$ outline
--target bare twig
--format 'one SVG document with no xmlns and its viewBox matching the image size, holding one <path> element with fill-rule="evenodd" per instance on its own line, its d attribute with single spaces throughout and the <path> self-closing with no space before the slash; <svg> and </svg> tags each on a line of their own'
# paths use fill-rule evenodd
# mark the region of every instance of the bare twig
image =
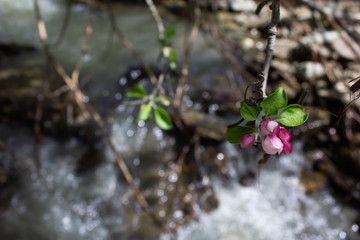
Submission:
<svg viewBox="0 0 360 240">
<path fill-rule="evenodd" d="M 103 62 L 107 59 L 106 58 L 111 51 L 113 43 L 113 37 L 114 35 L 112 27 L 111 29 L 110 27 L 107 39 L 107 43 L 103 46 L 105 47 L 102 53 L 92 68 L 85 73 L 87 74 L 83 76 L 82 79 L 81 83 L 79 83 L 80 88 L 81 87 L 86 85 L 91 78 L 92 77 L 94 76 L 94 73 L 96 73 L 101 65 L 100 63 L 105 63 Z"/>
<path fill-rule="evenodd" d="M 151 82 L 155 85 L 157 81 L 157 79 L 155 75 L 149 66 L 146 64 L 141 55 L 135 48 L 133 45 L 125 36 L 121 31 L 117 24 L 116 20 L 111 8 L 110 4 L 108 4 L 108 10 L 109 19 L 111 23 L 111 26 L 123 45 L 133 54 L 137 61 L 141 64 L 145 71 L 148 75 Z"/>
<path fill-rule="evenodd" d="M 235 47 L 232 41 L 230 41 L 218 31 L 216 27 L 211 24 L 209 24 L 204 21 L 201 25 L 201 30 L 207 34 L 204 34 L 204 39 L 209 46 L 213 48 L 234 67 L 239 74 L 238 75 L 241 79 L 243 75 L 245 79 L 251 79 L 254 77 L 244 67 L 245 64 L 239 64 L 239 60 L 243 61 L 244 63 L 248 63 L 252 60 L 247 56 L 247 53 L 238 48 L 235 55 L 234 51 Z M 246 86 L 243 81 L 238 81 L 238 89 L 241 93 Z M 217 44 L 212 43 L 207 35 L 208 34 L 214 39 L 215 39 Z M 241 55 L 241 58 L 237 57 Z M 238 51 L 241 51 L 240 54 Z"/>
<path fill-rule="evenodd" d="M 271 4 L 272 16 L 271 23 L 268 29 L 268 33 L 266 49 L 266 55 L 265 60 L 262 71 L 263 81 L 261 91 L 262 89 L 263 98 L 267 98 L 266 91 L 268 78 L 270 66 L 274 50 L 276 38 L 277 28 L 277 24 L 279 23 L 280 19 L 280 0 L 263 0 L 259 5 L 256 11 L 257 14 L 260 14 L 261 11 L 264 6 L 271 1 L 273 3 Z"/>
<path fill-rule="evenodd" d="M 181 72 L 181 76 L 178 83 L 175 94 L 174 105 L 175 108 L 180 109 L 181 105 L 181 99 L 183 94 L 183 90 L 184 86 L 188 79 L 189 67 L 189 59 L 191 47 L 196 38 L 197 37 L 200 24 L 200 15 L 201 13 L 200 8 L 196 2 L 195 1 L 194 12 L 194 20 L 192 29 L 190 34 L 190 38 L 189 39 L 187 38 L 188 34 L 185 35 L 184 42 L 184 58 L 182 67 Z"/>
<path fill-rule="evenodd" d="M 59 46 L 63 40 L 69 23 L 70 22 L 71 12 L 71 0 L 68 0 L 67 4 L 66 9 L 64 20 L 62 25 L 58 39 L 51 45 L 51 48 L 55 48 Z"/>
<path fill-rule="evenodd" d="M 90 14 L 89 21 L 87 27 L 86 26 L 85 40 L 83 43 L 81 50 L 80 56 L 79 56 L 76 64 L 74 69 L 72 73 L 72 81 L 75 86 L 78 87 L 79 75 L 81 67 L 83 62 L 84 56 L 85 56 L 87 51 L 90 38 L 91 35 L 93 31 L 92 23 L 94 18 L 94 11 L 92 10 Z"/>
<path fill-rule="evenodd" d="M 157 24 L 158 31 L 159 37 L 159 39 L 164 39 L 165 35 L 165 30 L 164 25 L 158 12 L 157 9 L 152 0 L 146 0 L 146 2 Z"/>
</svg>

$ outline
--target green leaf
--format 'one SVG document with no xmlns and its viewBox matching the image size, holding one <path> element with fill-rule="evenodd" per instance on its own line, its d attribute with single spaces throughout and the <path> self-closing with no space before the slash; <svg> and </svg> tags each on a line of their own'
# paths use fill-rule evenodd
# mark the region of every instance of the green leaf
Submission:
<svg viewBox="0 0 360 240">
<path fill-rule="evenodd" d="M 127 93 L 127 97 L 136 97 L 141 98 L 145 96 L 146 96 L 146 92 L 144 88 L 139 84 L 134 84 L 130 92 Z"/>
<path fill-rule="evenodd" d="M 175 61 L 171 61 L 170 64 L 170 69 L 175 70 L 176 70 L 177 65 Z"/>
<path fill-rule="evenodd" d="M 262 101 L 262 106 L 265 116 L 265 117 L 277 115 L 278 111 L 283 108 L 287 105 L 287 96 L 284 88 L 279 88 L 279 89 L 269 96 Z"/>
<path fill-rule="evenodd" d="M 243 118 L 248 121 L 252 121 L 256 120 L 260 113 L 260 107 L 255 103 L 252 105 L 249 104 L 249 100 L 245 99 L 246 100 L 241 101 L 241 108 L 240 112 Z"/>
<path fill-rule="evenodd" d="M 143 120 L 141 121 L 147 122 L 150 118 L 152 110 L 152 108 L 150 104 L 145 104 L 141 106 L 138 116 L 138 121 Z"/>
<path fill-rule="evenodd" d="M 161 46 L 165 46 L 165 42 L 166 43 L 164 39 L 158 38 L 158 42 Z"/>
<path fill-rule="evenodd" d="M 292 127 L 300 125 L 304 123 L 307 119 L 309 114 L 303 111 L 303 107 L 302 106 L 297 104 L 287 106 L 285 109 L 283 109 L 280 114 L 280 119 L 278 120 L 282 125 Z"/>
<path fill-rule="evenodd" d="M 240 144 L 241 140 L 241 139 L 245 134 L 249 134 L 253 133 L 256 129 L 248 126 L 236 126 L 236 127 L 228 129 L 225 134 L 225 138 L 232 144 Z"/>
<path fill-rule="evenodd" d="M 158 43 L 162 46 L 168 45 L 170 43 L 168 43 L 171 37 L 175 34 L 175 30 L 176 26 L 175 24 L 171 24 L 166 30 L 165 34 L 163 38 L 159 38 L 158 41 Z"/>
<path fill-rule="evenodd" d="M 162 129 L 165 130 L 169 130 L 173 127 L 171 118 L 167 112 L 162 108 L 160 107 L 156 107 L 155 110 L 155 121 L 158 126 Z"/>
<path fill-rule="evenodd" d="M 172 47 L 170 50 L 169 60 L 170 59 L 172 61 L 176 61 L 177 57 L 176 53 Z"/>
<path fill-rule="evenodd" d="M 175 33 L 176 26 L 175 24 L 171 24 L 167 29 L 165 33 L 165 41 L 167 42 Z"/>
<path fill-rule="evenodd" d="M 165 106 L 169 106 L 170 104 L 170 102 L 168 98 L 163 96 L 158 96 L 155 98 L 155 102 L 159 102 L 163 105 Z"/>
</svg>

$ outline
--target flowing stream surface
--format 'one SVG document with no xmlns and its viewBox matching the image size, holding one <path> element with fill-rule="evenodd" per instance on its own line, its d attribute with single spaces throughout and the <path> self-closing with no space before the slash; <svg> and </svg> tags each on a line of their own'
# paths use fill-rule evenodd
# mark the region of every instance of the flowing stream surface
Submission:
<svg viewBox="0 0 360 240">
<path fill-rule="evenodd" d="M 87 146 L 76 138 L 61 140 L 46 136 L 41 143 L 37 144 L 30 129 L 13 124 L 0 124 L 1 139 L 11 152 L 2 152 L 0 158 L 3 164 L 14 167 L 19 177 L 12 190 L 13 194 L 9 207 L 1 213 L 0 235 L 2 240 L 25 239 L 85 239 L 89 240 L 96 239 L 170 239 L 166 233 L 161 233 L 143 213 L 118 168 L 112 151 L 107 146 L 100 146 L 101 163 L 89 171 L 78 173 L 77 162 L 87 151 Z M 216 157 L 221 162 L 226 155 L 228 162 L 224 170 L 229 177 L 226 181 L 220 177 L 203 178 L 201 183 L 205 185 L 211 181 L 220 205 L 215 209 L 206 213 L 194 203 L 193 208 L 199 219 L 189 221 L 178 229 L 178 240 L 282 240 L 309 239 L 314 240 L 359 239 L 359 226 L 355 224 L 356 212 L 331 193 L 327 186 L 306 195 L 299 181 L 301 169 L 310 165 L 303 150 L 303 141 L 294 142 L 294 153 L 272 158 L 261 169 L 259 179 L 246 186 L 238 184 L 238 180 L 249 171 L 257 172 L 257 159 L 261 159 L 261 152 L 255 150 L 239 151 L 239 147 L 226 143 L 221 143 Z M 111 137 L 117 149 L 126 161 L 138 185 L 147 180 L 148 187 L 143 187 L 145 195 L 155 194 L 158 202 L 154 210 L 162 219 L 174 219 L 167 224 L 181 223 L 185 213 L 172 202 L 171 194 L 178 176 L 168 169 L 173 169 L 176 156 L 176 138 L 162 131 L 151 123 L 144 125 L 135 123 L 137 108 L 120 106 L 116 108 L 111 131 Z M 80 76 L 82 87 L 96 105 L 101 106 L 111 99 L 120 103 L 124 96 L 113 86 L 121 87 L 121 74 L 134 62 L 131 53 L 113 36 L 109 35 L 111 27 L 106 13 L 97 9 L 94 21 L 94 31 L 82 71 L 85 75 L 90 72 L 89 76 Z M 37 30 L 32 0 L 1 0 L 0 5 L 0 38 L 2 42 L 11 42 L 36 46 L 40 51 L 19 58 L 16 62 L 4 62 L 9 66 L 19 64 L 30 68 L 44 62 Z M 116 10 L 117 21 L 123 32 L 148 62 L 154 62 L 159 54 L 156 25 L 147 7 L 139 5 L 123 5 Z M 59 62 L 70 72 L 79 55 L 90 10 L 86 5 L 77 5 L 72 8 L 71 20 L 62 45 L 53 51 Z M 204 42 L 200 36 L 193 48 L 190 71 L 191 76 L 210 84 L 207 80 L 223 66 L 222 59 L 216 52 L 205 47 Z M 48 31 L 49 42 L 55 42 L 59 33 L 66 6 L 63 1 L 50 1 L 40 0 L 40 4 Z M 177 33 L 184 32 L 184 22 L 169 14 L 165 17 L 167 24 L 177 20 Z M 181 46 L 183 40 L 179 37 L 174 46 Z M 33 156 L 37 152 L 39 162 L 35 162 Z M 102 59 L 99 53 L 106 52 L 106 58 Z M 193 105 L 189 99 L 187 105 Z M 185 196 L 191 198 L 191 192 Z"/>
</svg>

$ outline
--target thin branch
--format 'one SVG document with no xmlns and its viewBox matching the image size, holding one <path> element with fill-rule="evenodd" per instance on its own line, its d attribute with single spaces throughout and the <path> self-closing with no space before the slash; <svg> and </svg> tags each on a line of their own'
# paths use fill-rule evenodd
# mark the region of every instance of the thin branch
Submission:
<svg viewBox="0 0 360 240">
<path fill-rule="evenodd" d="M 255 12 L 258 16 L 265 5 L 272 1 L 273 0 L 265 0 L 260 3 L 259 4 Z"/>
<path fill-rule="evenodd" d="M 262 72 L 261 72 L 263 77 L 263 81 L 261 90 L 263 95 L 263 99 L 267 97 L 266 92 L 267 85 L 270 66 L 274 50 L 276 38 L 277 28 L 277 24 L 279 23 L 280 19 L 280 0 L 271 0 L 272 4 L 271 3 L 272 16 L 271 23 L 268 29 L 268 34 L 267 41 L 265 62 L 264 63 Z M 258 8 L 256 11 L 257 14 L 260 14 L 261 9 L 268 3 L 271 1 L 269 0 L 265 0 L 259 4 Z"/>
<path fill-rule="evenodd" d="M 73 84 L 77 87 L 78 86 L 79 76 L 80 71 L 83 61 L 84 57 L 86 54 L 88 47 L 90 39 L 90 37 L 93 31 L 93 29 L 92 25 L 94 17 L 94 12 L 92 8 L 90 15 L 88 24 L 86 28 L 85 37 L 85 39 L 82 46 L 80 56 L 79 56 L 76 64 L 74 69 L 72 73 L 72 80 Z"/>
<path fill-rule="evenodd" d="M 192 29 L 190 35 L 190 39 L 187 38 L 188 34 L 187 33 L 184 39 L 184 58 L 182 67 L 181 72 L 181 76 L 178 83 L 175 94 L 174 105 L 175 108 L 180 109 L 181 105 L 181 99 L 183 94 L 183 90 L 184 86 L 188 79 L 189 69 L 189 59 L 191 47 L 196 38 L 198 34 L 200 23 L 200 15 L 201 13 L 199 5 L 195 1 L 194 12 L 194 20 Z"/>
<path fill-rule="evenodd" d="M 116 20 L 111 8 L 110 4 L 108 4 L 108 13 L 110 22 L 114 32 L 115 32 L 123 45 L 133 54 L 137 61 L 141 64 L 145 71 L 148 75 L 151 82 L 155 85 L 157 81 L 157 79 L 155 75 L 151 69 L 145 62 L 140 54 L 135 48 L 133 45 L 125 36 L 121 31 L 117 24 Z"/>
<path fill-rule="evenodd" d="M 240 49 L 237 49 L 236 56 L 234 52 L 235 47 L 232 41 L 230 41 L 224 36 L 211 24 L 207 24 L 206 22 L 202 22 L 201 26 L 201 30 L 208 34 L 203 35 L 206 42 L 209 46 L 213 48 L 224 58 L 232 64 L 232 66 L 241 74 L 238 74 L 239 77 L 244 76 L 245 79 L 251 79 L 254 77 L 244 68 L 246 67 L 242 66 L 247 64 L 239 64 L 239 60 L 247 63 L 251 62 L 251 59 L 247 57 L 248 54 Z M 240 91 L 246 87 L 243 81 L 238 81 L 239 86 L 238 89 Z M 210 41 L 210 38 L 206 35 L 210 35 L 213 39 L 217 39 L 216 40 L 217 45 Z M 241 58 L 236 57 L 241 55 Z M 240 53 L 237 51 L 241 51 Z"/>
<path fill-rule="evenodd" d="M 86 85 L 94 74 L 95 73 L 96 73 L 101 65 L 101 63 L 104 63 L 106 59 L 106 58 L 110 53 L 112 48 L 113 42 L 113 29 L 110 27 L 107 39 L 107 43 L 104 45 L 104 49 L 102 53 L 95 63 L 93 64 L 94 66 L 86 72 L 86 75 L 81 78 L 81 83 L 79 83 L 79 86 L 82 87 Z"/>
<path fill-rule="evenodd" d="M 55 48 L 59 46 L 63 40 L 69 23 L 70 22 L 71 14 L 71 0 L 68 0 L 67 4 L 66 9 L 64 20 L 62 25 L 58 39 L 51 45 L 51 48 Z"/>
<path fill-rule="evenodd" d="M 146 0 L 146 2 L 157 24 L 158 31 L 159 37 L 159 39 L 164 39 L 165 35 L 165 30 L 164 25 L 158 12 L 157 9 L 152 0 Z"/>
</svg>

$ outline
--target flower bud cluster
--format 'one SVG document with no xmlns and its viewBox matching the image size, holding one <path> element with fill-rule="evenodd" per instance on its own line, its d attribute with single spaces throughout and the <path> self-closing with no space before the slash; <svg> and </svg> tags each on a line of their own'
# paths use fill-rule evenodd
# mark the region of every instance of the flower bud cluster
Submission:
<svg viewBox="0 0 360 240">
<path fill-rule="evenodd" d="M 260 124 L 259 129 L 261 134 L 264 135 L 261 141 L 261 145 L 265 153 L 270 154 L 287 154 L 292 152 L 292 144 L 289 142 L 291 137 L 290 133 L 284 128 L 280 127 L 279 123 L 270 119 L 264 119 L 262 123 Z M 251 134 L 245 134 L 241 140 L 241 148 L 248 148 L 252 147 L 256 139 L 255 135 Z"/>
</svg>

